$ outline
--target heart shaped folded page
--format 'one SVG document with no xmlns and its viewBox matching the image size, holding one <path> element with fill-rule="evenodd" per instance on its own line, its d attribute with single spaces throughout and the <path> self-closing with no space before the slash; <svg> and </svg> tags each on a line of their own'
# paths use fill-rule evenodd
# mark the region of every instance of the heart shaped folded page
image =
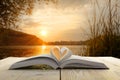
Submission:
<svg viewBox="0 0 120 80">
<path fill-rule="evenodd" d="M 66 47 L 62 47 L 61 49 L 57 46 L 55 47 L 53 47 L 50 52 L 53 57 L 58 61 L 60 61 L 66 59 L 67 59 L 72 56 L 72 51 L 70 50 Z"/>
</svg>

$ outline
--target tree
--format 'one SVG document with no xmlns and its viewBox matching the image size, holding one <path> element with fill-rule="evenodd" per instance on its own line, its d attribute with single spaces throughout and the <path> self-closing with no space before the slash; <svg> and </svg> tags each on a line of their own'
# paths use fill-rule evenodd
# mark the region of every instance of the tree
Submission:
<svg viewBox="0 0 120 80">
<path fill-rule="evenodd" d="M 40 2 L 38 3 L 44 2 L 45 4 L 49 4 L 51 2 L 55 4 L 56 4 L 58 0 L 0 0 L 0 41 L 1 43 L 5 43 L 7 46 L 7 40 L 9 36 L 8 35 L 10 30 L 5 30 L 8 29 L 21 29 L 19 25 L 20 23 L 21 18 L 20 17 L 24 15 L 31 15 L 32 13 L 32 11 L 36 2 Z M 6 29 L 3 29 L 4 28 Z"/>
<path fill-rule="evenodd" d="M 0 20 L 1 24 L 0 22 L 0 28 L 8 28 L 6 29 L 11 28 L 16 28 L 19 26 L 15 23 L 18 21 L 19 21 L 19 16 L 22 15 L 27 14 L 31 14 L 32 13 L 33 5 L 34 0 L 0 0 L 0 13 L 1 11 L 0 16 Z"/>
<path fill-rule="evenodd" d="M 14 28 L 18 28 L 19 24 L 17 22 L 21 21 L 20 20 L 19 16 L 20 17 L 22 15 L 28 15 L 32 14 L 32 10 L 34 7 L 34 3 L 37 1 L 42 2 L 43 1 L 47 3 L 45 4 L 49 4 L 49 2 L 53 2 L 54 4 L 57 3 L 58 0 L 0 0 L 0 28 L 8 28 L 6 29 L 11 28 L 9 29 Z"/>
</svg>

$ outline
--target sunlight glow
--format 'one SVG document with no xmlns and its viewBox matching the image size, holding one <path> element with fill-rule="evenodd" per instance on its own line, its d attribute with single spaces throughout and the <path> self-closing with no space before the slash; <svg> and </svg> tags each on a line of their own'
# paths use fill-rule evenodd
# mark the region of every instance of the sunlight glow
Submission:
<svg viewBox="0 0 120 80">
<path fill-rule="evenodd" d="M 46 30 L 42 30 L 41 33 L 42 36 L 46 36 L 47 35 L 47 31 Z"/>
<path fill-rule="evenodd" d="M 44 45 L 42 45 L 42 50 L 46 49 L 46 46 Z"/>
<path fill-rule="evenodd" d="M 28 16 L 26 16 L 26 15 L 21 18 L 25 17 L 23 18 L 25 18 L 22 25 L 20 26 L 24 27 L 24 32 L 29 33 L 35 35 L 45 41 L 49 41 L 66 40 L 81 40 L 81 37 L 75 36 L 81 34 L 83 30 L 87 24 L 85 23 L 86 19 L 86 14 L 88 10 L 86 10 L 90 7 L 89 6 L 88 4 L 82 5 L 69 6 L 71 5 L 71 4 L 64 6 L 66 4 L 64 4 L 60 2 L 58 6 L 52 5 L 53 4 L 46 5 L 44 4 L 40 5 L 36 3 L 34 7 L 32 15 Z M 63 0 L 63 1 L 63 2 L 65 1 L 66 2 L 67 0 Z M 76 1 L 80 1 L 82 0 L 78 0 Z M 89 12 L 91 10 L 90 8 Z M 62 0 L 60 0 L 61 2 Z M 69 3 L 69 0 L 68 1 Z"/>
</svg>

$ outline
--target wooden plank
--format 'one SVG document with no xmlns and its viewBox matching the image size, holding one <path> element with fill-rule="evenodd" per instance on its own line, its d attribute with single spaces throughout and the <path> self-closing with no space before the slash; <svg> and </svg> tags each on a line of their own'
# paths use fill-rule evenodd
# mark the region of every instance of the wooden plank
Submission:
<svg viewBox="0 0 120 80">
<path fill-rule="evenodd" d="M 61 80 L 120 80 L 120 60 L 116 58 L 110 57 L 89 57 L 87 58 L 92 60 L 101 62 L 108 66 L 111 69 L 107 70 L 103 70 L 87 69 L 71 69 L 65 70 L 65 69 L 61 71 Z M 27 58 L 15 58 L 11 57 L 9 58 L 5 58 L 7 59 L 0 60 L 0 80 L 49 80 L 47 79 L 52 80 L 59 80 L 59 75 L 60 75 L 58 70 L 37 70 L 39 69 L 35 70 L 8 70 L 9 67 L 14 63 L 21 60 L 25 59 Z"/>
<path fill-rule="evenodd" d="M 20 76 L 18 80 L 59 80 L 59 71 L 53 70 L 25 70 L 27 71 L 23 71 L 25 72 Z"/>
<path fill-rule="evenodd" d="M 103 63 L 108 66 L 110 71 L 120 71 L 120 63 L 119 65 L 120 60 L 118 60 L 116 61 L 117 58 L 109 57 L 98 57 L 97 60 L 101 61 Z"/>
<path fill-rule="evenodd" d="M 100 70 L 96 69 L 98 70 L 94 69 L 80 69 L 74 70 L 76 69 L 68 70 L 62 70 L 61 72 L 62 80 L 120 80 L 120 76 L 119 78 L 120 74 L 120 66 L 119 68 L 120 64 L 117 62 L 119 62 L 118 58 L 116 61 L 116 58 L 109 57 L 88 57 L 89 59 L 93 59 L 93 60 L 101 62 L 108 66 L 110 69 L 108 70 Z M 108 59 L 111 59 L 112 58 L 112 61 Z M 115 59 L 116 63 L 114 61 Z"/>
<path fill-rule="evenodd" d="M 83 69 L 79 70 L 62 70 L 62 74 L 61 77 L 62 75 L 62 80 L 120 80 L 120 77 L 116 75 L 116 74 L 111 71 L 107 70 L 91 70 L 93 69 L 89 70 L 91 69 L 87 70 L 81 70 Z"/>
<path fill-rule="evenodd" d="M 14 57 L 11 57 L 7 58 L 0 60 L 0 71 L 3 70 L 8 70 L 10 66 L 16 62 L 26 59 L 27 58 L 18 58 Z"/>
<path fill-rule="evenodd" d="M 110 66 L 110 70 L 119 77 L 120 75 L 120 59 L 112 57 L 103 57 L 102 56 L 101 61 L 103 60 L 105 64 Z"/>
<path fill-rule="evenodd" d="M 16 71 L 12 70 L 14 71 L 10 70 L 3 70 L 1 71 L 0 72 L 0 80 L 18 80 L 18 79 L 21 75 L 22 73 L 23 75 L 23 71 Z"/>
<path fill-rule="evenodd" d="M 105 60 L 103 61 L 107 63 L 106 64 L 108 63 L 120 68 L 120 59 L 112 57 L 98 57 L 103 60 Z"/>
<path fill-rule="evenodd" d="M 9 57 L 11 58 L 7 58 L 0 61 L 0 80 L 49 80 L 47 79 L 52 80 L 59 80 L 59 71 L 57 70 L 37 70 L 39 69 L 35 70 L 36 69 L 32 70 L 8 70 L 11 65 L 16 62 L 27 58 L 15 58 Z"/>
<path fill-rule="evenodd" d="M 8 70 L 0 72 L 0 80 L 49 80 L 47 79 L 52 80 L 59 80 L 59 72 L 55 70 L 49 71 L 51 70 L 45 70 L 47 71 L 42 70 L 44 71 L 40 70 L 14 70 L 16 71 L 12 70 Z"/>
</svg>

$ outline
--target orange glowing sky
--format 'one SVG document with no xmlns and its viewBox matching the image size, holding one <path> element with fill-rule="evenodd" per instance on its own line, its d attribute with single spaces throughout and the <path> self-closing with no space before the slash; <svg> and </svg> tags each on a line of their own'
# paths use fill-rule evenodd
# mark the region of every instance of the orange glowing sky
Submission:
<svg viewBox="0 0 120 80">
<path fill-rule="evenodd" d="M 83 39 L 81 35 L 82 31 L 83 33 L 83 27 L 84 29 L 86 25 L 85 20 L 86 22 L 86 13 L 90 10 L 89 3 L 87 1 L 89 0 L 60 0 L 60 1 L 57 6 L 53 5 L 54 4 L 45 5 L 44 3 L 41 5 L 40 5 L 36 3 L 35 7 L 31 16 L 22 16 L 23 20 L 21 24 L 22 28 L 23 26 L 23 31 L 27 33 L 33 34 L 37 36 L 46 41 L 52 41 L 69 40 L 81 40 Z"/>
</svg>

